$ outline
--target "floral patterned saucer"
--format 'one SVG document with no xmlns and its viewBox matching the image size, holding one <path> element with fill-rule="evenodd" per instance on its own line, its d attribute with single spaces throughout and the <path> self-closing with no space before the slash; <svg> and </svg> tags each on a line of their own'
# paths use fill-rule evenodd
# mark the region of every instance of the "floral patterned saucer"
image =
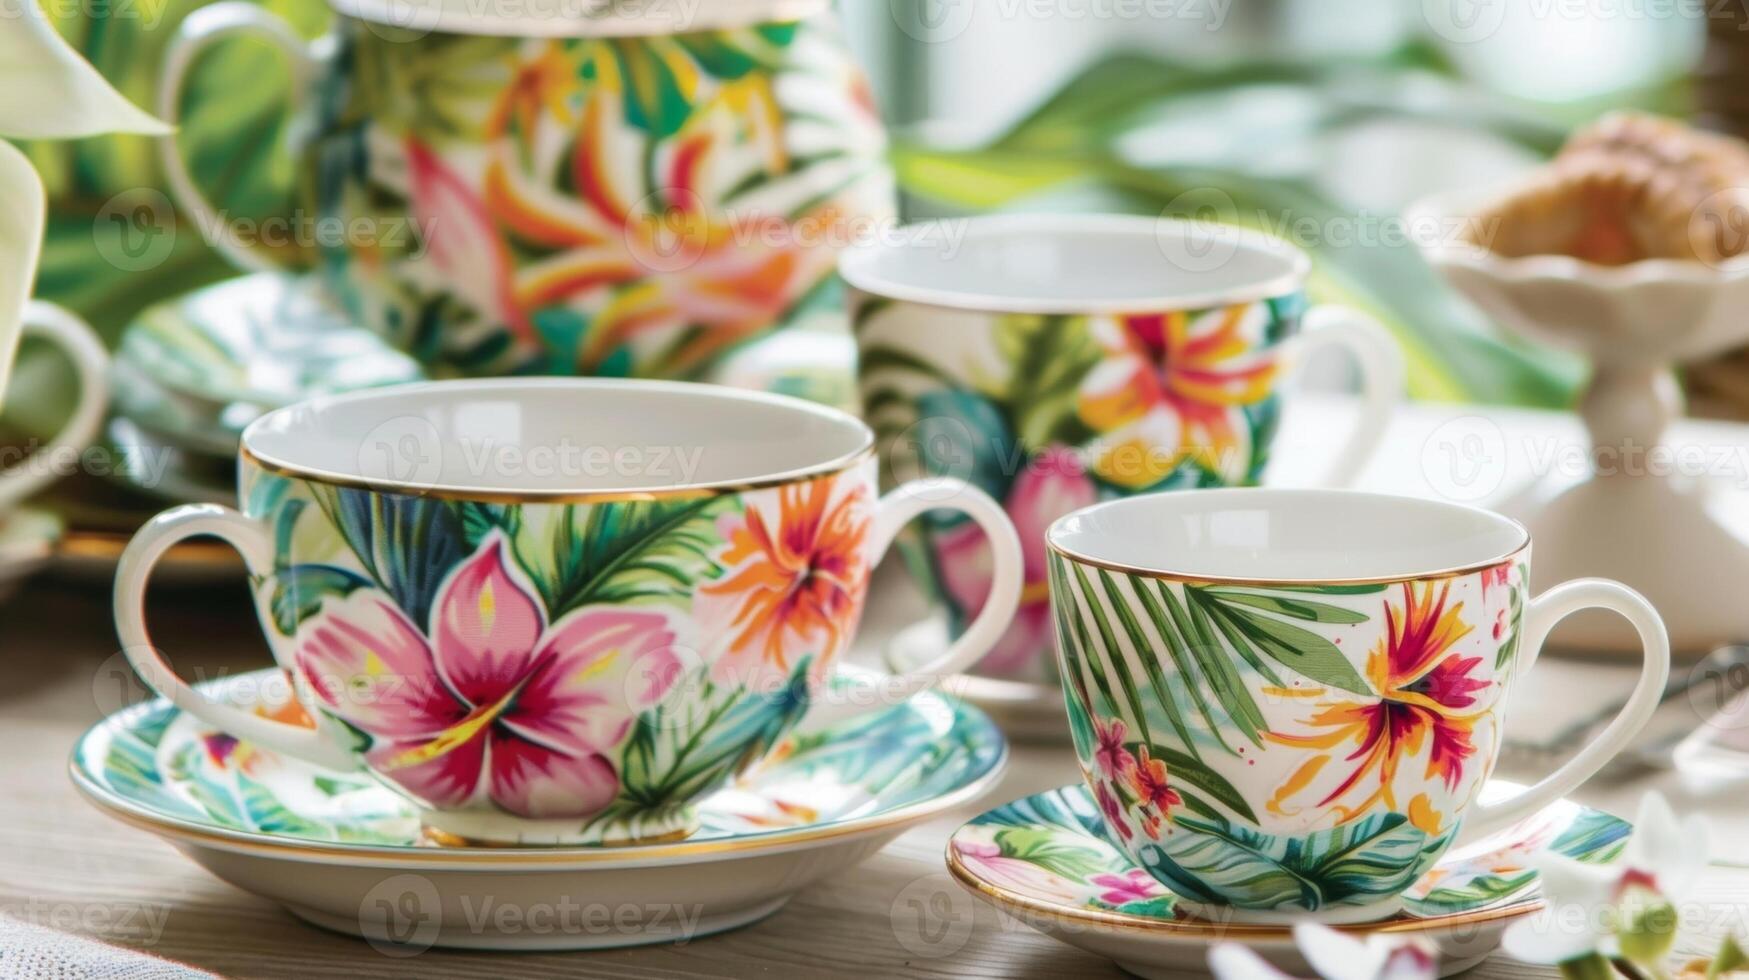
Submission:
<svg viewBox="0 0 1749 980">
<path fill-rule="evenodd" d="M 982 814 L 953 834 L 946 855 L 950 873 L 976 897 L 1048 935 L 1116 961 L 1125 970 L 1145 978 L 1206 971 L 1208 945 L 1221 940 L 1241 941 L 1286 970 L 1303 972 L 1289 927 L 1219 922 L 1196 918 L 1177 906 L 1177 898 L 1107 840 L 1098 808 L 1081 784 L 1017 800 Z M 1442 977 L 1469 968 L 1497 948 L 1506 925 L 1541 908 L 1537 875 L 1527 864 L 1528 855 L 1545 849 L 1586 861 L 1605 861 L 1618 853 L 1632 829 L 1627 821 L 1565 800 L 1507 830 L 1454 848 L 1408 891 L 1405 911 L 1381 922 L 1345 927 L 1343 931 L 1418 934 L 1440 948 Z M 1483 800 L 1513 796 L 1521 787 L 1497 780 L 1483 787 Z"/>
<path fill-rule="evenodd" d="M 92 803 L 126 823 L 159 835 L 230 884 L 281 903 L 300 919 L 382 944 L 500 949 L 587 949 L 682 941 L 749 924 L 778 910 L 797 890 L 854 866 L 920 820 L 974 800 L 996 784 L 1006 761 L 1006 745 L 992 722 L 977 709 L 938 695 L 923 694 L 907 703 L 788 739 L 736 782 L 700 804 L 702 828 L 685 841 L 618 847 L 509 848 L 446 846 L 420 837 L 420 820 L 410 803 L 365 775 L 331 772 L 281 757 L 214 731 L 160 700 L 111 715 L 81 738 L 70 763 L 74 784 Z M 301 716 L 282 672 L 266 669 L 211 683 L 203 689 L 216 698 L 288 721 Z"/>
</svg>

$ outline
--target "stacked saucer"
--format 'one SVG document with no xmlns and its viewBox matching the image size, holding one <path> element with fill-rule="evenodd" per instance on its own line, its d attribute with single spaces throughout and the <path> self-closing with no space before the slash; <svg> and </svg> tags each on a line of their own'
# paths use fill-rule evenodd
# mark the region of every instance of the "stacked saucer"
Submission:
<svg viewBox="0 0 1749 980">
<path fill-rule="evenodd" d="M 113 364 L 113 415 L 106 434 L 118 462 L 112 473 L 122 483 L 159 501 L 232 503 L 235 499 L 235 459 L 241 430 L 262 413 L 319 394 L 420 380 L 424 373 L 413 359 L 384 344 L 375 334 L 352 325 L 323 300 L 312 281 L 268 272 L 231 279 L 147 309 L 124 333 Z"/>
</svg>

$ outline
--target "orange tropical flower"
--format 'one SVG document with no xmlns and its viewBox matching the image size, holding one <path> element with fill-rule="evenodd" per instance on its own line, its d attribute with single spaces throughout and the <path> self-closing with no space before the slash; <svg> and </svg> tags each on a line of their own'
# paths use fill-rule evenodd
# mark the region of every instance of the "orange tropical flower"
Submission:
<svg viewBox="0 0 1749 980">
<path fill-rule="evenodd" d="M 1093 333 L 1105 357 L 1087 376 L 1078 393 L 1078 410 L 1083 421 L 1102 435 L 1093 469 L 1106 481 L 1131 490 L 1159 483 L 1188 458 L 1233 484 L 1245 481 L 1251 462 L 1250 430 L 1242 409 L 1270 397 L 1277 370 L 1274 357 L 1258 351 L 1269 314 L 1266 304 L 1254 303 L 1222 308 L 1194 316 L 1185 312 L 1093 318 Z"/>
<path fill-rule="evenodd" d="M 704 80 L 677 49 L 658 52 L 692 106 L 684 126 L 670 136 L 652 135 L 627 119 L 625 90 L 633 84 L 611 45 L 566 49 L 556 45 L 522 67 L 487 120 L 488 155 L 483 192 L 485 207 L 513 242 L 537 254 L 500 285 L 505 300 L 492 309 L 514 326 L 550 306 L 586 309 L 590 327 L 568 353 L 579 373 L 602 373 L 616 356 L 657 357 L 661 365 L 641 364 L 640 371 L 684 376 L 728 348 L 772 326 L 807 292 L 832 273 L 837 252 L 821 245 L 846 236 L 846 220 L 862 209 L 849 193 L 852 174 L 840 175 L 831 194 L 788 153 L 781 110 L 770 75 L 757 72 L 733 80 Z M 567 157 L 553 152 L 570 141 L 576 150 Z M 580 83 L 586 65 L 593 81 Z M 872 118 L 858 125 L 875 131 Z"/>
<path fill-rule="evenodd" d="M 1268 739 L 1281 745 L 1334 751 L 1312 756 L 1287 779 L 1267 805 L 1274 813 L 1289 814 L 1299 812 L 1288 801 L 1302 793 L 1348 744 L 1354 748 L 1340 759 L 1352 767 L 1315 805 L 1333 807 L 1341 823 L 1364 815 L 1378 803 L 1397 810 L 1396 782 L 1404 760 L 1425 757 L 1422 783 L 1438 780 L 1453 789 L 1462 776 L 1464 761 L 1476 752 L 1471 737 L 1473 726 L 1486 710 L 1477 708 L 1478 693 L 1492 683 L 1471 674 L 1484 658 L 1450 653 L 1453 646 L 1474 628 L 1461 617 L 1463 603 L 1447 606 L 1451 583 L 1404 583 L 1402 608 L 1386 603 L 1387 634 L 1369 655 L 1365 677 L 1377 697 L 1320 701 L 1305 724 L 1314 731 L 1305 734 L 1269 732 Z M 1437 818 L 1428 801 L 1422 798 L 1412 809 L 1420 824 Z"/>
<path fill-rule="evenodd" d="M 787 672 L 801 656 L 814 656 L 813 671 L 822 673 L 855 630 L 866 592 L 868 572 L 865 545 L 871 522 L 867 490 L 860 482 L 847 488 L 831 477 L 783 487 L 774 493 L 775 507 L 752 504 L 724 534 L 729 544 L 719 558 L 727 569 L 720 579 L 699 588 L 699 617 L 724 650 L 717 662 L 719 673 L 752 670 L 771 664 Z"/>
</svg>

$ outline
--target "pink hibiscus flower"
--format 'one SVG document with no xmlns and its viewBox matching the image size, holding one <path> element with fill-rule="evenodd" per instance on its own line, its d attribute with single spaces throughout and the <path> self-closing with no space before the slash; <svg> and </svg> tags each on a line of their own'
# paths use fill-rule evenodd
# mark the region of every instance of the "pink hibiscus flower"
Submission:
<svg viewBox="0 0 1749 980">
<path fill-rule="evenodd" d="M 1015 481 L 1004 505 L 1019 534 L 1022 547 L 1024 583 L 1020 606 L 1008 630 L 978 665 L 978 672 L 995 676 L 1011 676 L 1023 672 L 1045 656 L 1052 642 L 1045 532 L 1055 519 L 1096 502 L 1097 493 L 1073 450 L 1059 446 L 1044 450 Z M 978 615 L 989 595 L 994 574 L 992 553 L 982 530 L 969 521 L 935 537 L 934 548 L 945 591 L 967 618 Z"/>
<path fill-rule="evenodd" d="M 660 701 L 681 673 L 672 620 L 662 610 L 584 607 L 549 625 L 533 587 L 507 558 L 504 538 L 495 531 L 438 589 L 428 630 L 423 632 L 380 592 L 362 589 L 341 600 L 330 599 L 297 633 L 293 655 L 296 668 L 329 712 L 372 738 L 363 756 L 374 771 L 432 808 L 456 809 L 489 804 L 530 818 L 580 818 L 606 808 L 619 793 L 619 776 L 611 760 L 639 713 Z"/>
<path fill-rule="evenodd" d="M 1099 896 L 1101 901 L 1120 906 L 1133 901 L 1143 901 L 1165 894 L 1164 888 L 1144 870 L 1137 868 L 1122 874 L 1108 872 L 1093 876 L 1088 882 L 1106 890 Z"/>
</svg>

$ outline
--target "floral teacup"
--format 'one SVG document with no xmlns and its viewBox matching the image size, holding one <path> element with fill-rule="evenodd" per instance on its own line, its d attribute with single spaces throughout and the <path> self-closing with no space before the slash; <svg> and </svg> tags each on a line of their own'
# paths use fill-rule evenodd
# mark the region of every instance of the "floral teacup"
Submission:
<svg viewBox="0 0 1749 980">
<path fill-rule="evenodd" d="M 245 269 L 276 268 L 314 246 L 324 277 L 353 316 L 433 367 L 471 375 L 552 374 L 712 380 L 747 376 L 746 357 L 780 367 L 775 385 L 834 391 L 849 388 L 849 356 L 820 360 L 811 333 L 845 334 L 834 261 L 845 241 L 892 217 L 895 203 L 883 132 L 867 83 L 842 39 L 827 0 L 739 0 L 705 3 L 572 3 L 484 5 L 456 0 L 385 3 L 330 0 L 337 13 L 334 33 L 306 44 L 284 20 L 253 3 L 216 3 L 186 20 L 167 58 L 159 106 L 173 121 L 184 81 L 205 45 L 243 33 L 276 43 L 294 62 L 294 101 L 309 108 L 296 132 L 313 185 L 308 207 L 291 226 L 240 227 L 200 193 L 172 139 L 165 139 L 165 167 L 179 205 L 220 236 L 217 244 Z M 815 369 L 843 375 L 837 386 L 811 378 Z"/>
<path fill-rule="evenodd" d="M 1071 732 L 1086 783 L 1102 811 L 1109 837 L 1155 878 L 1204 914 L 1266 920 L 1366 921 L 1394 914 L 1403 894 L 1462 834 L 1471 838 L 1516 822 L 1566 796 L 1632 740 L 1655 710 L 1669 674 L 1669 646 L 1664 624 L 1643 596 L 1600 578 L 1570 581 L 1526 601 L 1531 540 L 1522 525 L 1486 511 L 1441 502 L 1341 491 L 1229 489 L 1154 495 L 1100 504 L 1061 519 L 1049 530 L 1051 597 Z M 1502 721 L 1510 686 L 1533 665 L 1548 631 L 1567 614 L 1592 607 L 1617 611 L 1639 631 L 1645 667 L 1629 700 L 1609 726 L 1562 767 L 1515 797 L 1497 802 L 1476 799 L 1500 751 Z"/>
<path fill-rule="evenodd" d="M 126 654 L 144 681 L 184 710 L 227 733 L 324 767 L 365 771 L 418 804 L 434 839 L 505 843 L 623 843 L 685 836 L 694 826 L 693 806 L 800 725 L 890 705 L 975 662 L 999 637 L 1019 599 L 1020 547 L 999 505 L 977 489 L 948 480 L 903 486 L 877 500 L 872 431 L 852 416 L 795 399 L 685 383 L 532 379 L 424 384 L 321 398 L 264 415 L 242 434 L 241 512 L 208 504 L 171 509 L 146 525 L 123 554 L 114 612 Z M 997 594 L 978 623 L 934 663 L 869 686 L 825 682 L 857 629 L 871 570 L 904 523 L 935 506 L 963 510 L 997 541 Z M 264 631 L 314 729 L 211 700 L 178 678 L 145 631 L 143 596 L 152 565 L 178 540 L 212 534 L 235 545 L 248 565 Z"/>
<path fill-rule="evenodd" d="M 1026 557 L 1026 586 L 1020 614 L 1004 639 L 979 668 L 983 674 L 1034 681 L 1048 678 L 1050 640 L 1044 536 L 1051 521 L 1098 500 L 1152 491 L 1255 484 L 1263 473 L 1280 411 L 1282 380 L 1317 347 L 1333 345 L 1349 350 L 1361 369 L 1365 403 L 1346 442 L 1331 441 L 1328 483 L 1347 483 L 1373 454 L 1401 387 L 1401 355 L 1386 330 L 1361 314 L 1333 307 L 1308 308 L 1303 290 L 1310 260 L 1291 245 L 1264 235 L 1216 225 L 1123 216 L 1013 215 L 911 227 L 890 243 L 847 252 L 840 269 L 849 286 L 865 416 L 876 429 L 888 475 L 918 471 L 962 476 L 1004 502 L 1020 533 Z M 928 517 L 911 565 L 928 593 L 946 606 L 955 630 L 980 609 L 990 583 L 987 546 L 975 526 L 945 512 Z"/>
</svg>

